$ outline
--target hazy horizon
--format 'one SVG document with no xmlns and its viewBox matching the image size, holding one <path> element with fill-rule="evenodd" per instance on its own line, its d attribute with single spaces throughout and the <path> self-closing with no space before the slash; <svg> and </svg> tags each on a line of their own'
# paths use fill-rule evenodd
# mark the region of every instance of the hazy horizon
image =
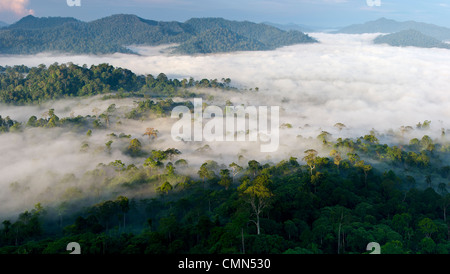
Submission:
<svg viewBox="0 0 450 274">
<path fill-rule="evenodd" d="M 381 0 L 381 5 L 370 4 L 377 1 L 355 0 L 329 0 L 311 1 L 307 0 L 295 1 L 284 0 L 280 1 L 260 1 L 256 0 L 234 1 L 218 0 L 214 1 L 172 0 L 168 1 L 154 0 L 135 0 L 126 2 L 101 0 L 89 1 L 80 0 L 81 6 L 68 6 L 66 0 L 46 0 L 42 1 L 26 0 L 0 0 L 0 20 L 10 24 L 29 14 L 39 17 L 73 17 L 83 21 L 90 21 L 115 14 L 134 14 L 142 18 L 160 21 L 176 21 L 183 22 L 191 18 L 212 17 L 221 17 L 231 20 L 243 21 L 247 20 L 258 23 L 269 22 L 280 24 L 295 24 L 325 28 L 334 28 L 371 21 L 384 17 L 398 21 L 407 21 L 411 20 L 443 26 L 450 27 L 450 20 L 447 15 L 450 10 L 450 5 L 439 0 L 427 1 L 410 1 L 403 3 Z"/>
</svg>

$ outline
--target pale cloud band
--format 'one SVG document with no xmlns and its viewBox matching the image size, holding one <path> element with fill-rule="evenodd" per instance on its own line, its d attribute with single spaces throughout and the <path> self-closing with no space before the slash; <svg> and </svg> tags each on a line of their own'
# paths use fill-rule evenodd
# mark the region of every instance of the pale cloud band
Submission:
<svg viewBox="0 0 450 274">
<path fill-rule="evenodd" d="M 0 0 L 0 12 L 11 12 L 19 16 L 23 16 L 31 14 L 34 14 L 34 10 L 30 9 L 27 9 L 28 3 L 29 5 L 29 0 Z"/>
</svg>

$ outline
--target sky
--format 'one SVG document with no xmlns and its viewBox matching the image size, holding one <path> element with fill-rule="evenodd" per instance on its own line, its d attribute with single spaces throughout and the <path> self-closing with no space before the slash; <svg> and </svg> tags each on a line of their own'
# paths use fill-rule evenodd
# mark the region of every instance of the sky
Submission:
<svg viewBox="0 0 450 274">
<path fill-rule="evenodd" d="M 135 14 L 143 18 L 164 21 L 178 21 L 182 22 L 194 17 L 222 17 L 226 19 L 242 21 L 246 20 L 254 22 L 270 22 L 282 24 L 288 24 L 292 23 L 318 27 L 341 27 L 356 23 L 362 23 L 384 17 L 400 21 L 413 20 L 450 27 L 450 0 L 429 0 L 425 1 L 413 0 L 278 0 L 134 0 L 125 1 L 120 0 L 0 0 L 0 20 L 10 24 L 29 14 L 39 17 L 59 16 L 66 17 L 74 17 L 83 21 L 90 21 L 114 14 L 122 13 Z M 75 2 L 79 1 L 80 6 L 69 6 L 67 2 Z"/>
</svg>

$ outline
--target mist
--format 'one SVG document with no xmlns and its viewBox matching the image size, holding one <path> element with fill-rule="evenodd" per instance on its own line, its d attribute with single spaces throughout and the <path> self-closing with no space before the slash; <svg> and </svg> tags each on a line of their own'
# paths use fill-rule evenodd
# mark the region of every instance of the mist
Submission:
<svg viewBox="0 0 450 274">
<path fill-rule="evenodd" d="M 162 72 L 170 78 L 220 79 L 228 77 L 232 79 L 232 85 L 241 88 L 259 88 L 258 96 L 250 96 L 243 98 L 235 97 L 233 103 L 240 104 L 250 99 L 249 104 L 256 105 L 269 102 L 273 105 L 280 105 L 289 110 L 290 106 L 316 126 L 325 127 L 336 122 L 341 122 L 356 129 L 368 130 L 373 127 L 382 130 L 397 128 L 402 125 L 413 125 L 426 119 L 434 121 L 443 120 L 443 127 L 449 127 L 445 118 L 450 116 L 449 102 L 447 92 L 450 85 L 447 80 L 450 73 L 450 51 L 444 49 L 400 48 L 381 45 L 375 45 L 371 42 L 378 34 L 355 35 L 314 33 L 309 34 L 319 40 L 320 44 L 295 45 L 272 51 L 245 52 L 191 56 L 170 55 L 166 53 L 155 54 L 164 48 L 133 47 L 145 56 L 118 54 L 99 56 L 74 56 L 47 54 L 40 54 L 34 57 L 26 56 L 13 57 L 7 56 L 0 57 L 0 63 L 4 65 L 24 64 L 30 66 L 45 64 L 73 62 L 77 65 L 107 63 L 129 69 L 138 74 L 151 74 L 155 76 Z M 281 102 L 290 101 L 287 105 Z"/>
<path fill-rule="evenodd" d="M 304 150 L 313 147 L 321 147 L 315 137 L 323 131 L 331 133 L 333 138 L 344 137 L 356 138 L 376 129 L 382 141 L 389 142 L 396 140 L 395 132 L 402 126 L 415 126 L 418 122 L 431 121 L 431 129 L 426 133 L 433 138 L 439 138 L 443 129 L 449 128 L 450 100 L 448 93 L 450 89 L 450 51 L 445 49 L 400 48 L 373 44 L 372 40 L 379 34 L 356 35 L 311 33 L 321 43 L 289 46 L 272 51 L 244 52 L 191 56 L 171 55 L 161 47 L 132 47 L 142 55 L 117 54 L 98 56 L 74 56 L 45 53 L 34 56 L 0 56 L 0 65 L 19 65 L 36 66 L 40 64 L 66 63 L 71 62 L 78 65 L 108 63 L 114 66 L 127 68 L 138 74 L 151 74 L 155 76 L 162 72 L 170 78 L 220 79 L 231 78 L 231 84 L 239 90 L 201 90 L 197 92 L 209 95 L 206 103 L 223 107 L 228 99 L 235 105 L 256 106 L 280 106 L 280 125 L 292 125 L 280 129 L 279 149 L 273 153 L 261 153 L 259 142 L 177 142 L 171 138 L 170 129 L 176 120 L 169 118 L 160 118 L 148 120 L 132 120 L 124 118 L 123 114 L 130 110 L 138 99 L 120 99 L 102 100 L 100 96 L 82 99 L 67 99 L 50 102 L 37 106 L 10 106 L 0 105 L 0 115 L 25 123 L 32 114 L 39 117 L 50 108 L 55 109 L 55 114 L 60 117 L 95 115 L 93 110 L 97 108 L 99 114 L 105 111 L 109 105 L 116 104 L 117 112 L 110 128 L 97 130 L 88 139 L 86 132 L 66 131 L 61 128 L 27 128 L 21 133 L 0 134 L 0 186 L 3 190 L 0 196 L 0 214 L 28 206 L 45 198 L 45 193 L 52 193 L 65 174 L 73 174 L 78 178 L 101 163 L 107 164 L 119 159 L 128 164 L 142 165 L 145 158 L 130 157 L 123 152 L 126 141 L 114 140 L 111 151 L 105 151 L 105 144 L 110 138 L 109 133 L 124 133 L 141 140 L 144 150 L 176 148 L 182 152 L 181 158 L 188 160 L 190 172 L 194 174 L 205 160 L 213 160 L 226 165 L 234 161 L 246 166 L 246 161 L 253 159 L 263 162 L 276 162 L 292 156 L 302 159 Z M 152 140 L 142 135 L 149 126 L 160 131 L 157 140 Z M 15 186 L 26 190 L 24 195 L 15 195 L 11 184 L 16 182 Z M 422 137 L 425 133 L 415 130 L 405 137 Z M 197 151 L 207 143 L 212 149 L 203 153 Z M 345 124 L 346 128 L 340 132 L 334 125 L 339 122 Z M 79 151 L 84 142 L 89 143 L 89 150 L 85 152 Z"/>
</svg>

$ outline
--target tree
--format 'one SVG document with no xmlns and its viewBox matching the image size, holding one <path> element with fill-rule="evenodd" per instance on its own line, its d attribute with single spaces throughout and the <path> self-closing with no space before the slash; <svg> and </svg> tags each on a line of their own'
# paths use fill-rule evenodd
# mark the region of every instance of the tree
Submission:
<svg viewBox="0 0 450 274">
<path fill-rule="evenodd" d="M 125 169 L 125 165 L 126 167 L 125 163 L 124 163 L 120 160 L 115 160 L 115 161 L 110 163 L 109 165 L 113 167 L 114 167 L 115 171 L 119 172 L 120 175 Z"/>
<path fill-rule="evenodd" d="M 366 165 L 362 159 L 361 161 L 359 161 L 355 163 L 355 167 L 359 167 L 363 170 L 364 174 L 365 184 L 367 187 L 367 177 L 370 170 L 372 170 L 372 166 L 368 164 Z"/>
<path fill-rule="evenodd" d="M 175 166 L 187 166 L 188 164 L 188 162 L 184 159 L 180 159 L 176 161 L 175 162 Z"/>
<path fill-rule="evenodd" d="M 413 127 L 409 126 L 401 126 L 400 131 L 402 138 L 402 143 L 403 141 L 404 135 L 411 132 L 412 130 L 413 132 Z"/>
<path fill-rule="evenodd" d="M 346 128 L 345 124 L 339 122 L 335 124 L 334 127 L 336 127 L 339 131 L 340 133 L 342 130 L 342 129 Z"/>
<path fill-rule="evenodd" d="M 410 238 L 410 237 L 412 233 L 412 229 L 410 228 L 410 224 L 412 220 L 412 216 L 408 213 L 401 213 L 393 216 L 392 221 L 392 225 L 393 229 L 402 235 L 406 238 Z"/>
<path fill-rule="evenodd" d="M 435 253 L 436 248 L 436 244 L 433 239 L 430 238 L 430 237 L 426 237 L 422 239 L 419 245 L 421 253 L 427 254 L 431 254 Z"/>
<path fill-rule="evenodd" d="M 311 175 L 311 185 L 313 186 L 314 192 L 315 193 L 320 182 L 323 177 L 323 174 L 320 172 L 316 172 L 315 174 Z"/>
<path fill-rule="evenodd" d="M 219 185 L 224 186 L 227 191 L 228 189 L 231 184 L 232 178 L 231 180 L 230 174 L 230 170 L 226 169 L 221 169 L 220 172 L 221 178 L 219 182 Z"/>
<path fill-rule="evenodd" d="M 253 212 L 257 220 L 249 220 L 256 224 L 257 230 L 257 234 L 260 235 L 260 216 L 264 209 L 265 209 L 269 206 L 271 201 L 274 194 L 269 190 L 268 185 L 271 181 L 270 181 L 269 175 L 265 174 L 258 175 L 253 181 L 246 179 L 238 188 L 238 190 L 245 201 L 250 204 Z"/>
<path fill-rule="evenodd" d="M 97 119 L 93 121 L 93 127 L 97 129 L 102 127 L 102 125 L 100 121 L 100 120 Z"/>
<path fill-rule="evenodd" d="M 63 222 L 63 216 L 67 210 L 67 202 L 63 202 L 61 203 L 57 206 L 57 210 L 60 221 L 59 224 L 60 229 L 62 229 L 63 225 L 62 226 Z"/>
<path fill-rule="evenodd" d="M 441 207 L 443 210 L 443 219 L 445 223 L 447 223 L 446 216 L 446 211 L 448 207 L 450 204 L 450 194 L 448 193 L 446 193 L 441 199 Z M 450 237 L 450 234 L 449 235 Z"/>
<path fill-rule="evenodd" d="M 36 116 L 31 116 L 28 120 L 26 126 L 33 127 L 39 126 L 38 125 L 38 121 Z M 0 117 L 1 119 L 1 115 Z"/>
<path fill-rule="evenodd" d="M 128 148 L 129 153 L 133 156 L 136 156 L 140 154 L 141 153 L 141 149 L 142 147 L 141 142 L 137 139 L 135 138 L 131 140 L 129 145 Z"/>
<path fill-rule="evenodd" d="M 330 207 L 326 207 L 322 209 L 322 213 L 327 217 L 329 222 L 335 227 L 337 224 L 337 243 L 338 241 L 337 249 L 337 253 L 340 254 L 342 249 L 344 248 L 344 238 L 345 236 L 344 225 L 350 223 L 351 219 L 351 217 L 350 213 L 348 209 L 342 206 L 336 205 L 338 206 Z"/>
<path fill-rule="evenodd" d="M 116 105 L 115 104 L 111 104 L 107 109 L 106 111 L 107 113 L 111 113 L 115 112 L 116 108 Z"/>
<path fill-rule="evenodd" d="M 151 156 L 150 156 L 153 160 L 157 161 L 161 161 L 161 162 L 167 159 L 167 153 L 165 151 L 159 150 L 152 150 L 151 152 Z"/>
<path fill-rule="evenodd" d="M 423 124 L 419 122 L 416 126 L 419 130 L 420 129 L 426 130 L 430 128 L 431 122 L 432 121 L 426 120 L 423 123 Z"/>
<path fill-rule="evenodd" d="M 321 140 L 324 145 L 326 145 L 331 137 L 331 134 L 329 132 L 323 131 L 317 136 L 317 139 Z"/>
<path fill-rule="evenodd" d="M 153 128 L 147 128 L 144 134 L 143 133 L 144 137 L 146 135 L 152 140 L 157 138 L 159 131 Z"/>
<path fill-rule="evenodd" d="M 256 177 L 257 172 L 261 169 L 261 166 L 259 162 L 255 160 L 250 160 L 248 163 L 248 167 L 249 171 L 253 173 L 253 177 Z"/>
<path fill-rule="evenodd" d="M 373 144 L 378 144 L 379 140 L 378 139 L 375 135 L 376 134 L 373 133 L 366 135 L 362 138 L 366 141 Z"/>
<path fill-rule="evenodd" d="M 105 144 L 106 148 L 108 152 L 111 152 L 111 146 L 113 142 L 111 139 L 110 141 L 109 141 L 106 143 Z"/>
<path fill-rule="evenodd" d="M 159 191 L 164 194 L 166 195 L 173 189 L 172 185 L 168 182 L 166 181 L 165 183 L 158 188 L 158 192 Z"/>
<path fill-rule="evenodd" d="M 381 253 L 384 254 L 404 254 L 403 245 L 401 241 L 395 240 L 393 240 L 386 243 L 386 244 L 381 247 Z"/>
<path fill-rule="evenodd" d="M 107 113 L 103 113 L 98 117 L 104 119 L 105 121 L 106 126 L 109 127 L 110 123 L 110 115 Z"/>
<path fill-rule="evenodd" d="M 126 214 L 130 209 L 129 200 L 127 197 L 123 196 L 119 196 L 116 200 L 123 214 L 123 225 L 124 229 L 126 225 Z"/>
<path fill-rule="evenodd" d="M 289 164 L 293 167 L 299 167 L 299 164 L 296 157 L 292 157 L 292 155 L 289 159 Z"/>
<path fill-rule="evenodd" d="M 153 159 L 152 157 L 148 157 L 145 161 L 143 165 L 144 167 L 148 167 L 149 168 L 152 173 L 154 169 L 158 169 L 163 167 L 164 165 L 161 161 Z"/>
<path fill-rule="evenodd" d="M 54 109 L 50 109 L 48 112 L 48 116 L 49 116 L 48 122 L 46 126 L 46 127 L 50 127 L 50 128 L 58 126 L 59 122 L 59 117 L 54 113 Z"/>
<path fill-rule="evenodd" d="M 167 175 L 171 176 L 175 174 L 175 168 L 171 162 L 170 162 L 168 163 L 167 163 L 166 167 L 166 171 Z"/>
<path fill-rule="evenodd" d="M 298 231 L 298 229 L 294 222 L 292 220 L 288 220 L 284 222 L 284 228 L 285 232 L 289 235 L 288 236 L 289 241 L 291 238 L 291 236 L 293 236 L 297 235 Z"/>
<path fill-rule="evenodd" d="M 424 218 L 420 220 L 418 224 L 419 228 L 419 230 L 423 233 L 424 233 L 427 238 L 430 238 L 433 233 L 437 232 L 438 228 L 434 221 L 428 218 Z"/>
<path fill-rule="evenodd" d="M 117 216 L 115 214 L 117 207 L 117 203 L 109 200 L 95 205 L 94 206 L 92 210 L 99 220 L 105 227 L 107 231 L 113 216 Z"/>
<path fill-rule="evenodd" d="M 349 160 L 352 164 L 356 164 L 359 160 L 360 159 L 359 155 L 358 155 L 355 153 L 347 153 L 348 158 Z"/>
<path fill-rule="evenodd" d="M 182 152 L 177 149 L 173 148 L 168 148 L 170 149 L 166 149 L 164 152 L 166 156 L 167 157 L 168 157 L 170 161 L 174 161 L 173 160 L 176 155 L 180 155 L 181 153 Z"/>
<path fill-rule="evenodd" d="M 235 180 L 235 176 L 240 173 L 243 169 L 243 168 L 234 162 L 230 164 L 229 163 L 229 167 L 230 167 L 232 172 L 233 182 L 233 184 Z"/>
<path fill-rule="evenodd" d="M 214 176 L 215 175 L 213 171 L 210 169 L 209 164 L 210 163 L 206 162 L 202 164 L 197 173 L 202 180 L 203 184 L 203 188 L 205 185 L 205 179 L 212 179 Z"/>
<path fill-rule="evenodd" d="M 172 213 L 170 216 L 161 218 L 159 221 L 159 228 L 163 234 L 166 234 L 170 243 L 172 241 L 172 237 L 173 235 L 179 228 L 176 218 Z"/>
<path fill-rule="evenodd" d="M 428 135 L 424 135 L 420 141 L 420 145 L 423 150 L 433 151 L 435 147 L 434 143 L 433 145 L 433 141 Z"/>
<path fill-rule="evenodd" d="M 342 158 L 340 154 L 337 150 L 333 149 L 330 152 L 330 156 L 333 157 L 334 155 L 333 161 L 334 159 L 334 163 L 337 167 L 338 173 L 340 172 L 339 167 L 340 163 L 342 160 Z"/>
<path fill-rule="evenodd" d="M 303 159 L 309 167 L 310 169 L 310 174 L 312 177 L 313 169 L 315 168 L 316 158 L 318 153 L 316 150 L 312 149 L 309 149 L 304 152 L 306 155 Z"/>
</svg>

